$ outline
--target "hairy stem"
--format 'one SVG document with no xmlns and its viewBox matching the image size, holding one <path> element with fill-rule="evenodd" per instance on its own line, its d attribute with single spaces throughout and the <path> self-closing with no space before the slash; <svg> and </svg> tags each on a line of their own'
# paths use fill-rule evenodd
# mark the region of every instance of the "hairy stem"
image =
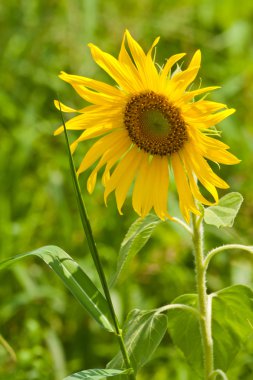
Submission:
<svg viewBox="0 0 253 380">
<path fill-rule="evenodd" d="M 198 301 L 200 316 L 200 330 L 202 339 L 202 343 L 204 356 L 204 368 L 205 380 L 209 380 L 213 370 L 213 349 L 212 328 L 211 324 L 212 312 L 211 297 L 208 297 L 207 293 L 206 284 L 206 273 L 204 257 L 203 246 L 203 234 L 202 217 L 198 217 L 194 214 L 192 218 L 193 222 L 193 234 L 192 239 L 194 247 L 195 262 L 196 278 L 196 284 L 198 296 Z"/>
<path fill-rule="evenodd" d="M 207 269 L 210 262 L 213 257 L 217 254 L 226 250 L 243 250 L 248 252 L 252 254 L 253 252 L 253 246 L 247 246 L 239 244 L 227 244 L 213 249 L 206 255 L 205 262 L 205 269 Z"/>
</svg>

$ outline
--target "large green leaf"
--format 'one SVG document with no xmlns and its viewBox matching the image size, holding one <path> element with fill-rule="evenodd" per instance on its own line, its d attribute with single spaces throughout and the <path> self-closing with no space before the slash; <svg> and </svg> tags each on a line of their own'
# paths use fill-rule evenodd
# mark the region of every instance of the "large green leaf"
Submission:
<svg viewBox="0 0 253 380">
<path fill-rule="evenodd" d="M 175 345 L 177 345 L 183 352 L 187 361 L 195 372 L 197 376 L 201 377 L 202 371 L 203 353 L 201 343 L 201 339 L 199 327 L 199 320 L 198 315 L 189 310 L 188 309 L 179 309 L 168 309 L 168 326 L 169 332 Z M 193 307 L 197 307 L 197 294 L 187 294 L 177 297 L 172 303 L 179 304 L 184 304 Z"/>
<path fill-rule="evenodd" d="M 80 303 L 99 324 L 109 331 L 114 331 L 110 319 L 110 315 L 107 303 L 104 297 L 78 264 L 64 251 L 60 248 L 56 246 L 45 246 L 33 251 L 10 258 L 0 263 L 0 270 L 14 263 L 19 260 L 29 256 L 38 256 L 47 264 L 48 264 L 61 279 L 65 285 L 72 293 Z"/>
<path fill-rule="evenodd" d="M 87 370 L 84 370 L 73 374 L 65 378 L 64 380 L 78 380 L 76 379 L 85 380 L 83 379 L 90 380 L 101 380 L 106 378 L 107 377 L 114 377 L 120 375 L 127 375 L 129 372 L 129 370 L 108 369 L 107 369 L 91 369 Z"/>
<path fill-rule="evenodd" d="M 155 310 L 149 311 L 134 309 L 129 314 L 123 328 L 123 336 L 130 359 L 132 365 L 135 371 L 136 371 L 148 362 L 157 348 L 167 329 L 167 319 L 166 315 L 158 313 Z M 108 365 L 108 368 L 124 368 L 124 362 L 121 353 L 118 353 Z"/>
<path fill-rule="evenodd" d="M 150 214 L 145 218 L 138 218 L 130 227 L 121 245 L 119 254 L 118 259 L 116 271 L 111 281 L 112 286 L 117 280 L 122 271 L 126 270 L 127 266 L 132 258 L 140 251 L 149 239 L 152 233 L 155 228 L 161 221 L 157 216 Z"/>
<path fill-rule="evenodd" d="M 214 333 L 213 336 L 214 344 L 215 366 L 225 371 L 229 368 L 235 356 L 243 346 L 243 344 L 249 335 L 253 334 L 253 291 L 249 287 L 242 285 L 234 285 L 213 294 L 212 307 L 213 313 L 212 324 Z"/>
<path fill-rule="evenodd" d="M 242 347 L 244 342 L 253 331 L 251 327 L 253 323 L 253 293 L 251 289 L 242 285 L 235 285 L 212 294 L 212 324 L 212 332 L 214 347 L 214 360 L 215 368 L 227 371 L 235 356 Z M 172 309 L 168 311 L 168 321 L 169 331 L 174 342 L 183 352 L 189 364 L 195 371 L 197 376 L 201 378 L 203 370 L 203 352 L 201 344 L 198 316 L 185 309 Z M 189 294 L 178 297 L 172 303 L 179 303 L 197 307 L 197 295 L 193 294 Z"/>
<path fill-rule="evenodd" d="M 240 208 L 243 201 L 243 198 L 241 194 L 236 192 L 231 192 L 220 199 L 218 204 L 214 206 L 207 207 L 204 211 L 204 219 L 205 223 L 216 226 L 217 228 L 224 227 L 232 227 L 236 216 Z"/>
</svg>

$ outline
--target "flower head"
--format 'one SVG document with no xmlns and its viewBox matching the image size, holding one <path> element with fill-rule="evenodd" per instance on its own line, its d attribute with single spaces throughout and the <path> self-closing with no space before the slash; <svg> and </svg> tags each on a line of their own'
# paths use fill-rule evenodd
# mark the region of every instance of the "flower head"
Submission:
<svg viewBox="0 0 253 380">
<path fill-rule="evenodd" d="M 77 172 L 79 174 L 91 167 L 93 168 L 87 182 L 88 191 L 92 193 L 95 187 L 98 171 L 103 168 L 103 179 L 105 201 L 110 193 L 115 192 L 117 206 L 120 213 L 128 192 L 132 191 L 132 202 L 134 210 L 142 217 L 146 216 L 153 208 L 156 214 L 162 219 L 169 217 L 168 202 L 169 180 L 173 171 L 179 199 L 180 210 L 188 223 L 191 212 L 198 214 L 195 199 L 208 206 L 211 202 L 202 195 L 197 184 L 197 180 L 208 190 L 216 203 L 218 199 L 217 188 L 228 188 L 228 184 L 213 172 L 207 160 L 225 164 L 235 164 L 240 161 L 226 149 L 230 148 L 217 138 L 217 131 L 212 127 L 233 113 L 235 109 L 228 109 L 226 105 L 201 98 L 194 101 L 195 97 L 214 90 L 219 87 L 209 87 L 190 90 L 189 87 L 195 79 L 200 68 L 201 54 L 198 49 L 186 69 L 172 72 L 172 68 L 185 54 L 177 54 L 170 57 L 162 69 L 158 69 L 151 54 L 159 39 L 155 40 L 147 54 L 143 50 L 127 30 L 124 35 L 118 59 L 102 51 L 93 44 L 89 44 L 94 61 L 113 78 L 117 85 L 116 87 L 85 77 L 61 73 L 60 78 L 69 83 L 81 97 L 92 104 L 80 110 L 75 110 L 61 104 L 61 111 L 80 113 L 66 123 L 66 129 L 83 131 L 71 146 L 72 154 L 79 143 L 91 139 L 98 138 L 85 155 Z M 63 131 L 63 125 L 55 131 L 56 135 Z M 59 108 L 58 101 L 55 105 Z"/>
</svg>

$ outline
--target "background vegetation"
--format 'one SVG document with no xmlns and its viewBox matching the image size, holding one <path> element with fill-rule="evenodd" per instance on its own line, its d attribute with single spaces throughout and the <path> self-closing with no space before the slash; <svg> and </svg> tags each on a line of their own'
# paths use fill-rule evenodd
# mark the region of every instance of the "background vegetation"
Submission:
<svg viewBox="0 0 253 380">
<path fill-rule="evenodd" d="M 169 55 L 179 52 L 187 52 L 186 64 L 197 47 L 203 52 L 203 62 L 200 74 L 203 85 L 221 85 L 222 89 L 212 94 L 211 99 L 222 101 L 237 109 L 237 113 L 222 123 L 223 138 L 242 161 L 238 166 L 220 169 L 221 175 L 229 181 L 232 190 L 241 192 L 245 199 L 243 206 L 234 228 L 220 232 L 209 226 L 206 233 L 207 243 L 211 248 L 222 242 L 253 243 L 253 220 L 253 140 L 252 131 L 253 109 L 253 5 L 247 0 L 198 1 L 116 0 L 93 0 L 73 1 L 39 0 L 25 1 L 9 0 L 0 3 L 1 75 L 0 98 L 0 260 L 48 244 L 59 245 L 75 258 L 88 271 L 95 282 L 97 278 L 88 252 L 78 213 L 71 180 L 63 137 L 53 137 L 52 133 L 60 123 L 60 117 L 53 105 L 53 99 L 59 96 L 62 101 L 78 108 L 82 103 L 69 86 L 57 78 L 60 70 L 110 81 L 108 77 L 93 63 L 86 45 L 90 41 L 116 56 L 126 27 L 146 50 L 157 35 L 161 36 L 156 59 L 161 65 Z M 29 259 L 0 274 L 0 333 L 6 344 L 0 344 L 0 380 L 60 380 L 67 374 L 81 369 L 103 367 L 117 350 L 117 344 L 88 317 L 52 272 L 38 260 Z M 127 278 L 122 278 L 112 294 L 120 316 L 124 318 L 129 310 L 135 307 L 152 308 L 166 304 L 182 293 L 194 291 L 194 271 L 189 239 L 180 228 L 170 223 L 164 223 L 157 228 L 150 242 L 133 261 Z M 123 216 L 118 216 L 112 195 L 107 209 L 103 204 L 102 187 L 98 185 L 92 198 L 86 193 L 84 175 L 81 179 L 85 199 L 99 249 L 108 277 L 113 273 L 121 240 L 135 217 L 128 202 Z M 179 351 L 171 345 L 171 339 L 167 334 L 153 361 L 141 373 L 140 380 L 153 379 L 193 380 L 192 376 Z M 212 292 L 232 283 L 244 283 L 252 286 L 252 264 L 244 254 L 231 256 L 223 254 L 212 263 L 209 274 L 209 287 Z M 230 380 L 251 380 L 253 371 L 253 343 L 248 342 L 245 350 L 238 356 L 230 371 Z M 75 162 L 79 162 L 87 147 L 84 143 L 75 156 Z M 176 199 L 172 194 L 170 202 L 176 214 Z"/>
</svg>

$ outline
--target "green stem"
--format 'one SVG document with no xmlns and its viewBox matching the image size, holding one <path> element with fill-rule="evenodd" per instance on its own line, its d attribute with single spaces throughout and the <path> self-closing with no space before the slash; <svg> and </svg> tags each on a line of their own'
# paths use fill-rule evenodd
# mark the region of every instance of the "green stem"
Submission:
<svg viewBox="0 0 253 380">
<path fill-rule="evenodd" d="M 194 314 L 198 316 L 196 317 L 199 317 L 199 311 L 195 308 L 187 305 L 181 304 L 170 304 L 161 307 L 157 309 L 156 310 L 156 314 L 159 314 L 164 312 L 168 310 L 178 309 L 185 310 L 189 311 Z"/>
<path fill-rule="evenodd" d="M 122 333 L 117 318 L 112 301 L 109 289 L 105 275 L 95 242 L 85 206 L 82 196 L 81 191 L 76 172 L 73 160 L 70 149 L 68 137 L 63 117 L 61 112 L 61 114 L 67 146 L 71 171 L 73 178 L 76 194 L 78 201 L 78 205 L 82 223 L 84 231 L 86 236 L 89 249 L 99 276 L 99 277 L 110 312 L 114 326 L 116 335 L 118 339 L 119 346 L 127 369 L 132 369 L 131 363 L 124 341 Z M 131 372 L 128 376 L 129 380 L 135 380 L 135 374 Z"/>
<path fill-rule="evenodd" d="M 239 244 L 227 244 L 213 249 L 206 255 L 205 262 L 205 269 L 206 271 L 211 260 L 216 254 L 226 250 L 242 250 L 246 251 L 250 253 L 253 253 L 253 246 L 247 246 Z"/>
<path fill-rule="evenodd" d="M 0 335 L 0 345 L 2 345 L 7 352 L 9 354 L 12 361 L 15 362 L 17 361 L 17 358 L 15 352 L 11 346 L 9 344 L 3 337 L 4 336 Z"/>
<path fill-rule="evenodd" d="M 192 239 L 194 247 L 195 260 L 196 278 L 197 291 L 198 295 L 198 300 L 200 316 L 200 330 L 202 339 L 202 343 L 204 356 L 204 368 L 205 380 L 208 380 L 213 372 L 213 348 L 212 329 L 211 322 L 212 314 L 211 303 L 212 301 L 210 296 L 209 298 L 207 294 L 206 283 L 206 275 L 204 255 L 203 248 L 203 236 L 202 217 L 197 217 L 194 213 L 192 217 L 193 223 L 193 234 Z"/>
<path fill-rule="evenodd" d="M 172 220 L 183 227 L 184 229 L 192 235 L 192 230 L 185 222 L 180 219 L 176 217 L 173 217 Z"/>
</svg>

